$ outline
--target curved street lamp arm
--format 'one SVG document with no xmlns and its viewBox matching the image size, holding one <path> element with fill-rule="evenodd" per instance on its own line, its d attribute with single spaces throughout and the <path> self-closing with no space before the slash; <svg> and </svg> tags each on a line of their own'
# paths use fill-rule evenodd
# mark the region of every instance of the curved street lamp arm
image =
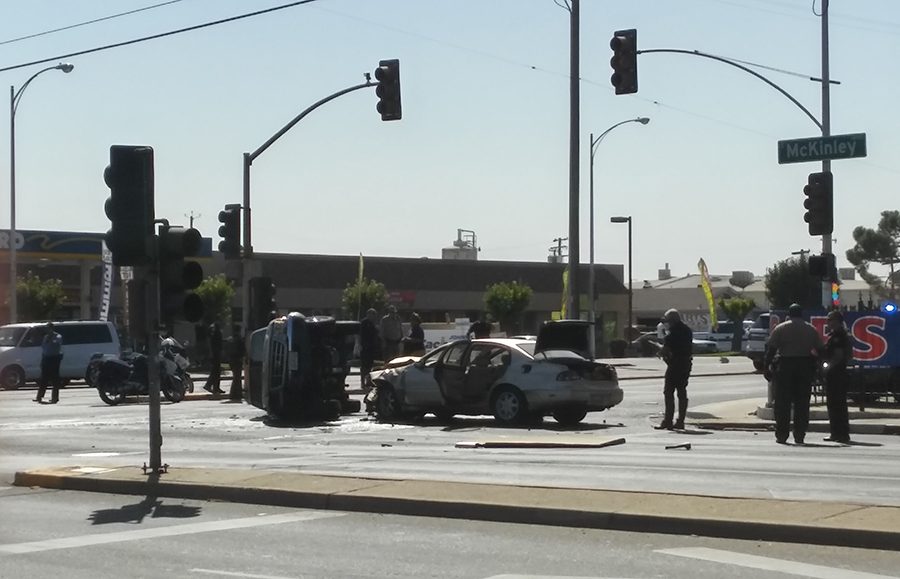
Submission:
<svg viewBox="0 0 900 579">
<path fill-rule="evenodd" d="M 634 118 L 621 121 L 613 125 L 600 134 L 596 139 L 591 142 L 591 159 L 593 159 L 597 147 L 604 137 L 614 129 L 624 124 L 632 122 L 641 122 L 640 118 Z"/>
<path fill-rule="evenodd" d="M 613 125 L 607 129 L 596 138 L 591 144 L 591 156 L 593 157 L 597 147 L 604 137 L 614 129 L 624 124 L 635 121 L 633 119 L 629 119 L 627 120 L 621 121 Z"/>
<path fill-rule="evenodd" d="M 822 123 L 804 106 L 790 94 L 772 81 L 747 67 L 728 59 L 694 50 L 693 51 L 680 49 L 650 49 L 648 50 L 639 50 L 636 54 L 657 53 L 678 53 L 698 56 L 715 60 L 725 63 L 740 69 L 756 77 L 769 85 L 781 93 L 806 114 L 815 124 L 822 131 Z"/>
<path fill-rule="evenodd" d="M 293 119 L 286 125 L 262 145 L 252 153 L 249 154 L 249 160 L 251 163 L 278 139 L 293 127 L 297 123 L 314 110 L 332 100 L 350 92 L 369 87 L 378 85 L 370 81 L 368 75 L 365 83 L 353 86 L 334 93 L 322 99 L 310 106 Z"/>
<path fill-rule="evenodd" d="M 24 91 L 27 87 L 36 77 L 44 72 L 51 70 L 57 69 L 59 65 L 48 67 L 40 70 L 33 74 L 15 93 L 13 97 L 12 114 L 15 114 L 19 102 Z"/>
</svg>

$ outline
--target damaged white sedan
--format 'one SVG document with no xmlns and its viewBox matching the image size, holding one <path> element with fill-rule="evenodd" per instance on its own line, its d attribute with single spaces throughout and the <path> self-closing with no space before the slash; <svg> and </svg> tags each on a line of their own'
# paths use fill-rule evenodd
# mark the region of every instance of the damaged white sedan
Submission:
<svg viewBox="0 0 900 579">
<path fill-rule="evenodd" d="M 607 364 L 589 360 L 572 350 L 560 349 L 536 350 L 537 342 L 530 340 L 508 339 L 458 340 L 444 345 L 419 358 L 395 359 L 387 368 L 370 374 L 373 389 L 367 398 L 379 420 L 389 422 L 412 419 L 431 413 L 442 419 L 448 419 L 454 415 L 493 415 L 497 422 L 504 425 L 519 424 L 551 415 L 562 425 L 574 425 L 582 421 L 588 412 L 605 410 L 619 404 L 623 398 L 615 369 Z"/>
</svg>

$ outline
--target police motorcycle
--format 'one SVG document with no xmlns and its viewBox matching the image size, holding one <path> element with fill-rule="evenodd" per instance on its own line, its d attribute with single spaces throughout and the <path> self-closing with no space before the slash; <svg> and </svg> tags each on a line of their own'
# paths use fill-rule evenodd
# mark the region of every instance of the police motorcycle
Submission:
<svg viewBox="0 0 900 579">
<path fill-rule="evenodd" d="M 190 361 L 187 352 L 186 347 L 181 345 L 178 341 L 171 337 L 166 337 L 161 342 L 160 356 L 172 361 L 176 365 L 174 373 L 182 382 L 187 393 L 192 393 L 194 390 L 194 382 L 188 371 L 190 365 Z"/>
<path fill-rule="evenodd" d="M 96 357 L 89 368 L 90 383 L 98 389 L 99 396 L 106 404 L 117 405 L 128 396 L 149 394 L 149 357 L 139 353 L 131 353 L 119 358 Z M 160 391 L 166 399 L 172 402 L 179 402 L 184 399 L 186 392 L 186 382 L 178 375 L 179 365 L 175 360 L 169 358 L 161 351 L 158 357 Z"/>
</svg>

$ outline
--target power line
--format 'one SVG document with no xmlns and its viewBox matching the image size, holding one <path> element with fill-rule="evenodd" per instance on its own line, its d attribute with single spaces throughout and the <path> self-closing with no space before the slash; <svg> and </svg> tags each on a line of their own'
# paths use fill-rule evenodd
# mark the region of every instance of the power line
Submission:
<svg viewBox="0 0 900 579">
<path fill-rule="evenodd" d="M 317 0 L 301 0 L 294 2 L 270 8 L 193 26 L 163 33 L 80 51 L 1 68 L 0 72 L 4 72 L 44 63 L 68 59 L 74 57 L 130 45 L 205 28 L 277 11 L 319 1 Z"/>
<path fill-rule="evenodd" d="M 168 1 L 124 12 L 103 17 L 58 28 L 11 39 L 0 41 L 0 45 L 8 44 L 34 38 L 80 27 L 144 11 L 180 2 L 183 0 L 170 0 Z"/>
</svg>

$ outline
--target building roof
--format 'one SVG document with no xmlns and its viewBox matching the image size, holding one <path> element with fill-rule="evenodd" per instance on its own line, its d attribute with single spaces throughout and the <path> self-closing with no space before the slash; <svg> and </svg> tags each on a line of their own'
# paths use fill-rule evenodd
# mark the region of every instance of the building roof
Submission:
<svg viewBox="0 0 900 579">
<path fill-rule="evenodd" d="M 403 258 L 363 256 L 364 277 L 379 281 L 392 290 L 479 291 L 494 283 L 515 281 L 526 284 L 536 292 L 560 292 L 562 288 L 562 276 L 566 264 L 531 262 L 447 260 L 426 258 Z M 342 287 L 356 281 L 359 272 L 360 256 L 256 254 L 255 258 L 263 262 L 263 274 L 273 279 L 277 285 L 314 288 L 327 288 Z M 595 289 L 598 294 L 626 294 L 627 290 L 609 269 L 614 266 L 595 265 Z M 588 283 L 588 266 L 584 265 L 579 270 L 581 291 L 585 293 Z"/>
</svg>

